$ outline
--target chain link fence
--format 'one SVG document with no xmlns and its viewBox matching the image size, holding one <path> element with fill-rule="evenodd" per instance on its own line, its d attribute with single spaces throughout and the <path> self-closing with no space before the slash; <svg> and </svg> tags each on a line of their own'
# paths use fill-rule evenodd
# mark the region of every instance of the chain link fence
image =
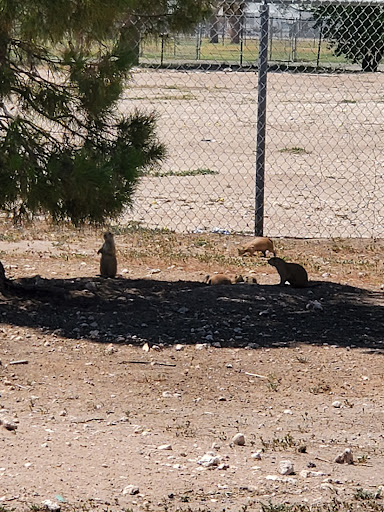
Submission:
<svg viewBox="0 0 384 512">
<path fill-rule="evenodd" d="M 162 168 L 151 171 L 143 177 L 136 192 L 134 205 L 124 218 L 148 227 L 167 228 L 181 232 L 263 233 L 275 237 L 382 237 L 384 225 L 384 77 L 382 59 L 384 48 L 384 3 L 313 3 L 293 4 L 233 1 L 219 3 L 211 18 L 190 34 L 171 34 L 164 32 L 157 38 L 142 37 L 138 49 L 138 62 L 124 96 L 123 109 L 136 108 L 158 112 L 158 133 L 169 149 L 167 159 Z M 265 77 L 261 76 L 263 54 L 265 61 Z"/>
</svg>

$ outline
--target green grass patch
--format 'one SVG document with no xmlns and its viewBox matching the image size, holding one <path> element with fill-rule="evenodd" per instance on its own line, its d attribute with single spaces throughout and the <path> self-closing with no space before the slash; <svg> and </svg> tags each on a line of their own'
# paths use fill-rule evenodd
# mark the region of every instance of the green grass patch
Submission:
<svg viewBox="0 0 384 512">
<path fill-rule="evenodd" d="M 176 176 L 183 177 L 187 176 L 208 175 L 216 175 L 220 172 L 209 169 L 203 168 L 197 168 L 199 169 L 194 169 L 183 171 L 174 171 L 160 172 L 162 171 L 150 173 L 152 174 L 149 174 L 154 177 L 161 177 Z"/>
<path fill-rule="evenodd" d="M 280 153 L 287 153 L 299 155 L 300 154 L 307 154 L 311 153 L 309 152 L 303 148 L 299 147 L 286 147 L 279 150 Z"/>
</svg>

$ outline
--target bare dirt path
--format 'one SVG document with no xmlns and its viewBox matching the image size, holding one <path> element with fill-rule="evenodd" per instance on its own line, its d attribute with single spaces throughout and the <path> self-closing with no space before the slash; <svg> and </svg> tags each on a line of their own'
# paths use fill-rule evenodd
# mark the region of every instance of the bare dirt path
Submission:
<svg viewBox="0 0 384 512">
<path fill-rule="evenodd" d="M 247 238 L 212 235 L 179 236 L 171 233 L 143 231 L 117 232 L 119 278 L 108 280 L 97 278 L 101 232 L 45 229 L 17 230 L 2 226 L 0 256 L 9 277 L 25 290 L 15 289 L 0 297 L 0 421 L 0 506 L 4 511 L 40 509 L 45 499 L 58 503 L 63 510 L 223 510 L 260 509 L 260 502 L 324 504 L 336 499 L 356 506 L 364 496 L 378 505 L 384 458 L 383 423 L 383 393 L 384 315 L 382 241 L 311 241 L 275 240 L 278 254 L 306 266 L 311 279 L 322 284 L 303 290 L 277 287 L 278 275 L 261 257 L 239 259 L 236 248 Z M 255 275 L 260 284 L 210 287 L 202 283 L 204 276 L 215 271 Z M 352 449 L 354 465 L 336 463 L 334 459 L 347 448 Z M 293 463 L 293 474 L 281 475 L 278 465 L 286 459 Z M 245 435 L 245 446 L 235 445 L 232 438 L 239 432 Z"/>
</svg>

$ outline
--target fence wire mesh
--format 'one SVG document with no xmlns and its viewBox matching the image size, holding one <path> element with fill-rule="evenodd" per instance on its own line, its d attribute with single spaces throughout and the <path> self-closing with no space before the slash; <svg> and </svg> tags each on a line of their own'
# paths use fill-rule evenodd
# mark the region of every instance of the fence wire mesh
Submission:
<svg viewBox="0 0 384 512">
<path fill-rule="evenodd" d="M 271 2 L 269 6 L 268 37 L 268 71 L 265 89 L 267 107 L 265 131 L 264 202 L 264 234 L 277 237 L 382 237 L 384 225 L 384 140 L 384 79 L 382 57 L 384 50 L 384 4 L 359 3 L 291 4 Z M 258 107 L 259 98 L 260 4 L 255 2 L 219 2 L 210 19 L 189 34 L 162 33 L 156 38 L 143 36 L 141 24 L 134 20 L 139 34 L 138 63 L 124 97 L 123 108 L 129 110 L 133 107 L 158 112 L 159 135 L 168 147 L 168 157 L 161 169 L 151 171 L 143 177 L 135 195 L 134 207 L 124 218 L 149 227 L 168 228 L 180 232 L 208 231 L 253 233 L 255 228 L 256 151 Z"/>
</svg>

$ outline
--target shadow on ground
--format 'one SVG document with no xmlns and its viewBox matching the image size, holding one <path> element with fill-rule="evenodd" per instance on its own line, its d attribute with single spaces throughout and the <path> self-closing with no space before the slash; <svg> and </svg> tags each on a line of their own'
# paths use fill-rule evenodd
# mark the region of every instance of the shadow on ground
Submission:
<svg viewBox="0 0 384 512">
<path fill-rule="evenodd" d="M 384 348 L 384 294 L 328 282 L 307 289 L 294 289 L 290 287 L 268 286 L 241 284 L 229 286 L 209 286 L 193 281 L 172 282 L 153 280 L 142 280 L 87 278 L 47 280 L 37 277 L 14 281 L 12 287 L 0 301 L 1 322 L 17 326 L 26 326 L 76 339 L 89 339 L 95 342 L 170 344 L 218 343 L 222 346 L 243 347 L 249 345 L 253 348 L 271 346 L 282 346 L 300 342 L 315 344 L 320 343 L 371 348 Z"/>
</svg>

